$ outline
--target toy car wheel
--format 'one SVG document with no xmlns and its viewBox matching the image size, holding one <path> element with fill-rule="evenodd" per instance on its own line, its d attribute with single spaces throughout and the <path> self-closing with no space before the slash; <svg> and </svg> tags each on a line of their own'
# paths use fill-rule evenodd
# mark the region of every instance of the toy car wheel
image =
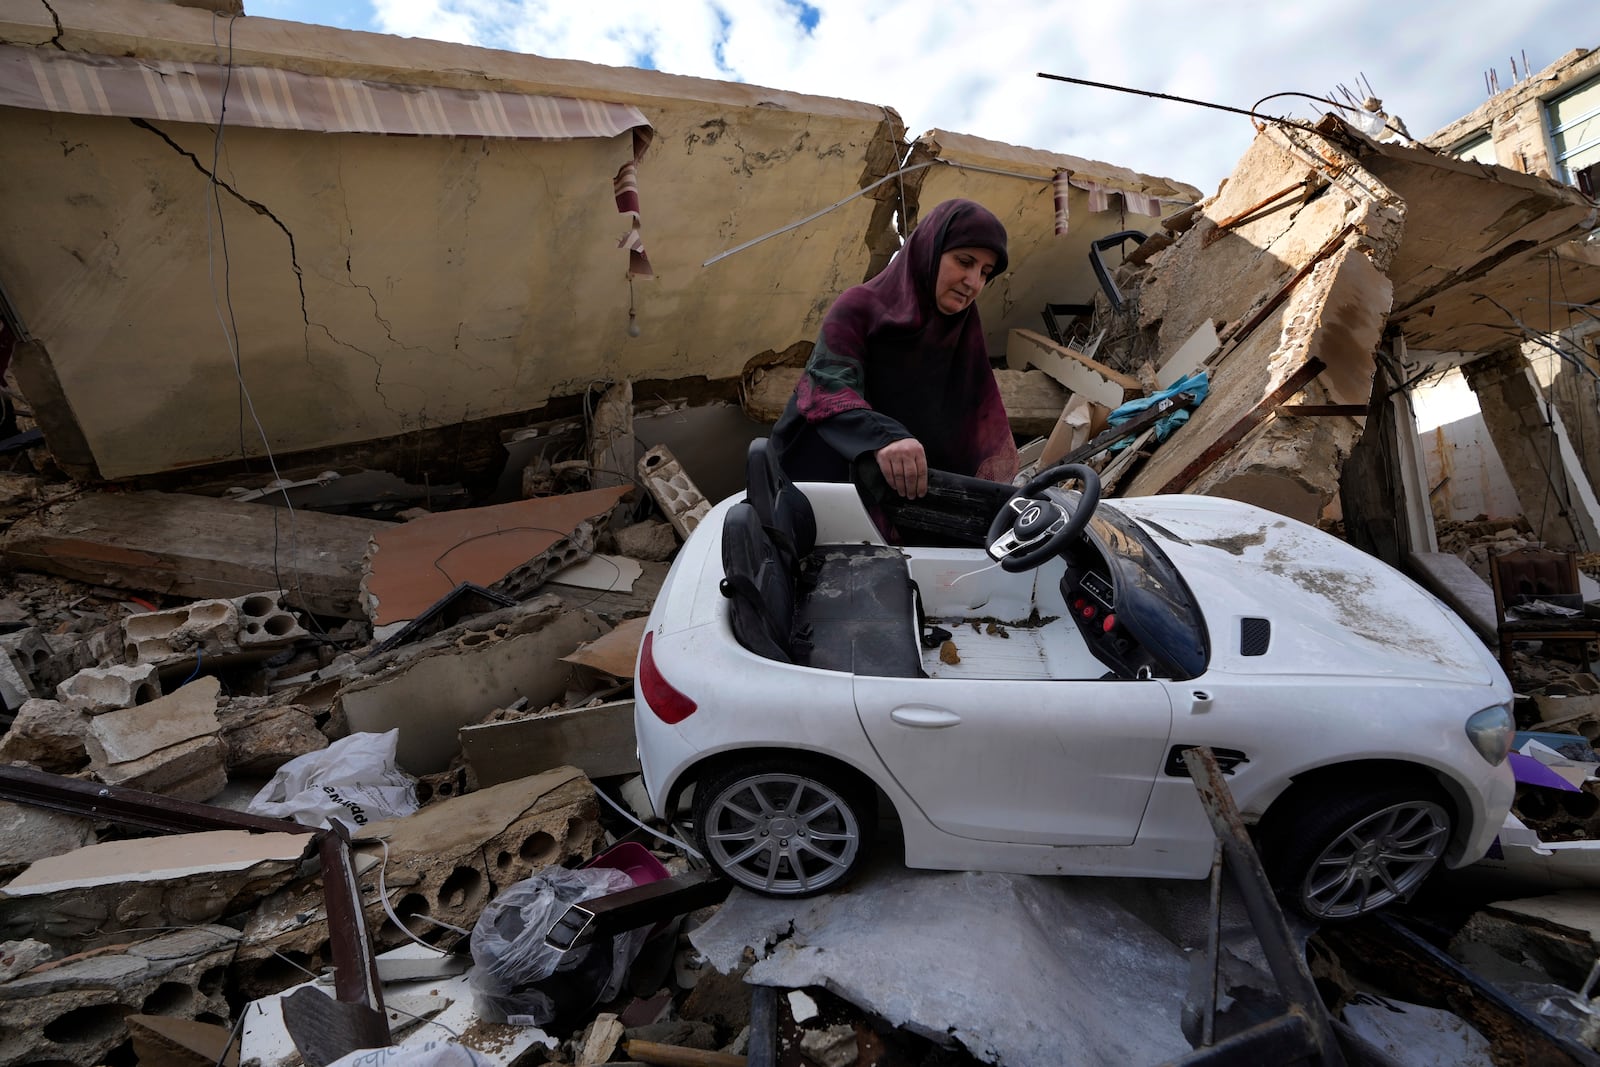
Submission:
<svg viewBox="0 0 1600 1067">
<path fill-rule="evenodd" d="M 1305 814 L 1278 839 L 1282 844 L 1275 859 L 1269 855 L 1268 866 L 1276 882 L 1299 911 L 1316 921 L 1353 919 L 1412 896 L 1437 865 L 1451 837 L 1452 817 L 1435 793 L 1420 786 L 1397 786 L 1374 791 L 1310 798 Z"/>
<path fill-rule="evenodd" d="M 839 782 L 818 768 L 779 761 L 763 761 L 719 771 L 697 785 L 693 816 L 705 856 L 722 873 L 740 885 L 768 895 L 798 897 L 822 892 L 844 882 L 860 865 L 869 850 L 875 826 L 874 802 L 865 791 Z"/>
</svg>

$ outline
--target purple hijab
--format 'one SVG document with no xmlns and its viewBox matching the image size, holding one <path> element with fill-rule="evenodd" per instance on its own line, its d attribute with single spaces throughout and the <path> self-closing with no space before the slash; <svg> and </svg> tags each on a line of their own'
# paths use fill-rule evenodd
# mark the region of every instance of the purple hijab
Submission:
<svg viewBox="0 0 1600 1067">
<path fill-rule="evenodd" d="M 828 311 L 817 344 L 796 389 L 795 400 L 784 421 L 815 426 L 849 412 L 872 412 L 882 417 L 849 419 L 854 431 L 841 443 L 842 422 L 824 435 L 836 453 L 846 443 L 844 461 L 910 435 L 923 443 L 931 468 L 1008 482 L 1017 471 L 1017 455 L 1009 424 L 991 368 L 978 312 L 973 304 L 952 316 L 939 311 L 934 298 L 941 255 L 951 249 L 970 246 L 992 250 L 997 256 L 994 277 L 1007 269 L 1006 236 L 1003 225 L 991 212 L 971 200 L 952 199 L 939 204 L 927 214 L 889 265 L 876 277 L 843 293 Z M 775 436 L 802 446 L 803 427 L 792 425 L 775 428 Z"/>
</svg>

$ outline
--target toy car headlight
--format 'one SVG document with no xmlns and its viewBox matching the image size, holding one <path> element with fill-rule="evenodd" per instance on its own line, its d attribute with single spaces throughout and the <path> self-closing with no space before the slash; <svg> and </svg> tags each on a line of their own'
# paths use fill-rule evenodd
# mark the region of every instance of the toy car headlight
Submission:
<svg viewBox="0 0 1600 1067">
<path fill-rule="evenodd" d="M 1477 712 L 1466 721 L 1465 730 L 1468 738 L 1476 749 L 1491 766 L 1496 766 L 1505 761 L 1511 749 L 1515 727 L 1511 712 L 1505 706 L 1495 706 Z"/>
</svg>

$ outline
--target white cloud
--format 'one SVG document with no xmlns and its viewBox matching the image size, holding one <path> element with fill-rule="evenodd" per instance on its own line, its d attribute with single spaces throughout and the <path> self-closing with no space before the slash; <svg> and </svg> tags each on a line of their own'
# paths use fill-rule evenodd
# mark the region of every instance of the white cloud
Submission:
<svg viewBox="0 0 1600 1067">
<path fill-rule="evenodd" d="M 375 29 L 614 65 L 649 65 L 673 73 L 743 81 L 785 90 L 889 105 L 899 111 L 913 135 L 935 127 L 1087 157 L 1190 182 L 1209 192 L 1225 176 L 1254 133 L 1247 119 L 1195 107 L 1037 79 L 1039 70 L 1245 107 L 1273 92 L 1296 91 L 1321 95 L 1364 74 L 1378 95 L 1421 137 L 1472 109 L 1484 100 L 1483 71 L 1498 67 L 1502 85 L 1509 83 L 1509 56 L 1541 68 L 1575 47 L 1594 47 L 1593 0 L 1492 0 L 1273 4 L 1226 0 L 1204 4 L 1157 0 L 1108 0 L 1097 5 L 1035 0 L 934 7 L 912 0 L 672 0 L 616 0 L 602 5 L 503 0 L 373 0 Z M 1313 104 L 1282 97 L 1267 109 L 1306 118 Z M 810 33 L 801 24 L 807 7 L 817 15 Z"/>
</svg>

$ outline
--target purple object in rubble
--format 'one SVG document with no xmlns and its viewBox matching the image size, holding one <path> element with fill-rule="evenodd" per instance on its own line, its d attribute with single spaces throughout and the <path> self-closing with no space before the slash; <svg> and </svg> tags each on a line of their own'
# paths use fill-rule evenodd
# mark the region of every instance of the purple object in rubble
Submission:
<svg viewBox="0 0 1600 1067">
<path fill-rule="evenodd" d="M 1509 756 L 1516 783 L 1551 788 L 1566 791 L 1581 791 L 1578 787 L 1559 775 L 1535 758 L 1512 751 Z"/>
</svg>

